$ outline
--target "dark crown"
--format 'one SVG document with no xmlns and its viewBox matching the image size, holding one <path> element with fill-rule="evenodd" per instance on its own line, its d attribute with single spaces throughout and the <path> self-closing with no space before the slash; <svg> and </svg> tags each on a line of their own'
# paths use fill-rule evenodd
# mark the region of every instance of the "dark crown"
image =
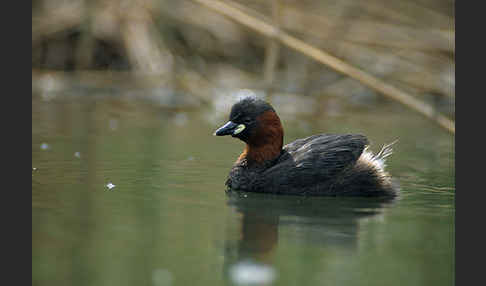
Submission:
<svg viewBox="0 0 486 286">
<path fill-rule="evenodd" d="M 231 110 L 230 116 L 230 120 L 235 120 L 241 117 L 245 116 L 253 118 L 253 119 L 264 112 L 270 110 L 274 111 L 273 107 L 268 103 L 263 100 L 256 97 L 246 97 L 234 104 Z"/>
</svg>

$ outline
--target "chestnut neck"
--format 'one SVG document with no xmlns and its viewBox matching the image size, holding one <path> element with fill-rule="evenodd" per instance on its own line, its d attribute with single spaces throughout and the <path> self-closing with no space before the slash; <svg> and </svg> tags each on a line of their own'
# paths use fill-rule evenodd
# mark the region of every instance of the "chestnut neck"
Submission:
<svg viewBox="0 0 486 286">
<path fill-rule="evenodd" d="M 249 165 L 253 164 L 262 165 L 266 162 L 276 159 L 281 153 L 283 145 L 283 129 L 279 117 L 272 109 L 263 113 L 256 118 L 257 124 L 256 129 L 246 142 L 245 148 L 240 156 L 239 155 L 238 161 L 246 159 Z"/>
</svg>

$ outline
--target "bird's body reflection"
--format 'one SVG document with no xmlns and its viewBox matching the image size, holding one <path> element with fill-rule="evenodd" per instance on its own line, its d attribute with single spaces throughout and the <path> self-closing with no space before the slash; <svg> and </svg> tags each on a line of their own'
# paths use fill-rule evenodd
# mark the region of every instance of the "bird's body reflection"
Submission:
<svg viewBox="0 0 486 286">
<path fill-rule="evenodd" d="M 225 278 L 236 284 L 247 284 L 252 281 L 258 284 L 265 284 L 269 282 L 265 270 L 274 272 L 274 254 L 279 244 L 279 232 L 285 231 L 286 239 L 295 240 L 296 243 L 324 247 L 339 247 L 354 250 L 357 246 L 360 219 L 376 215 L 392 202 L 390 199 L 362 198 L 308 197 L 282 196 L 268 194 L 228 192 L 228 205 L 242 215 L 239 239 L 226 239 L 224 270 Z M 265 281 L 258 281 L 258 277 L 267 277 Z M 242 267 L 246 265 L 251 267 Z"/>
<path fill-rule="evenodd" d="M 239 243 L 238 251 L 241 259 L 253 259 L 262 262 L 267 262 L 268 256 L 278 243 L 278 236 L 279 216 L 266 216 L 254 211 L 249 211 L 243 215 L 242 222 L 241 239 Z"/>
</svg>

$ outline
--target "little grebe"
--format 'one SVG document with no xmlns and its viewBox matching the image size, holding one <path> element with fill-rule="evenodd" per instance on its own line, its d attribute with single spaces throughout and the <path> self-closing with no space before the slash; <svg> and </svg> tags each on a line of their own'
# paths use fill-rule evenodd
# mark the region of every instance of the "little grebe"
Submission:
<svg viewBox="0 0 486 286">
<path fill-rule="evenodd" d="M 396 196 L 397 190 L 393 185 L 389 174 L 384 171 L 384 159 L 391 154 L 390 145 L 385 146 L 377 155 L 373 155 L 367 148 L 368 141 L 365 136 L 357 134 L 320 134 L 297 140 L 293 142 L 283 146 L 283 129 L 279 118 L 272 106 L 259 98 L 247 97 L 234 104 L 231 110 L 228 122 L 213 133 L 217 136 L 230 135 L 239 139 L 246 143 L 246 147 L 233 166 L 225 183 L 229 190 L 281 194 L 316 195 L 379 196 Z"/>
</svg>

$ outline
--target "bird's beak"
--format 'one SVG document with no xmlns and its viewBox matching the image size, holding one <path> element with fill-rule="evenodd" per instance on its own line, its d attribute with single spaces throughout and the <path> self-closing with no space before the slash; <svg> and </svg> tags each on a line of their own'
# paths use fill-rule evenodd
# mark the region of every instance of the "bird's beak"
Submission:
<svg viewBox="0 0 486 286">
<path fill-rule="evenodd" d="M 228 121 L 228 122 L 214 132 L 213 135 L 217 136 L 234 135 L 235 135 L 241 132 L 245 129 L 245 125 L 243 124 L 237 124 L 231 121 Z"/>
</svg>

